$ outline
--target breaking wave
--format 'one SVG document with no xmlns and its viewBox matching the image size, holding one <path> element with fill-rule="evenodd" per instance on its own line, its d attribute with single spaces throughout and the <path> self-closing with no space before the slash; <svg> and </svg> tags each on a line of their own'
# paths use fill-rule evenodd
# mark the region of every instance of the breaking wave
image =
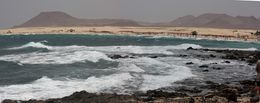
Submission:
<svg viewBox="0 0 260 103">
<path fill-rule="evenodd" d="M 109 61 L 114 61 L 108 57 L 107 56 L 106 54 L 100 52 L 94 51 L 54 51 L 52 52 L 36 52 L 24 54 L 17 54 L 1 56 L 0 59 L 0 60 L 5 61 L 14 62 L 22 64 L 71 64 L 77 62 L 83 62 L 88 61 L 93 62 L 97 62 L 101 59 Z"/>
<path fill-rule="evenodd" d="M 43 44 L 48 42 L 49 41 L 42 41 L 38 42 L 30 42 L 21 46 L 12 48 L 8 48 L 12 50 L 13 49 L 14 50 L 18 49 L 22 49 L 30 47 L 37 48 L 43 48 L 50 49 L 53 47 Z"/>
<path fill-rule="evenodd" d="M 33 82 L 28 84 L 24 84 L 4 86 L 0 87 L 0 97 L 3 99 L 23 100 L 36 99 L 40 99 L 40 100 L 52 98 L 59 98 L 70 95 L 76 91 L 80 91 L 85 90 L 92 93 L 120 93 L 124 94 L 133 92 L 137 90 L 142 91 L 151 90 L 173 85 L 174 82 L 195 76 L 191 73 L 191 69 L 187 67 L 170 64 L 154 59 L 145 57 L 134 59 L 126 59 L 121 61 L 118 68 L 114 68 L 117 72 L 108 75 L 98 76 L 92 76 L 86 79 L 70 79 L 68 78 L 64 79 L 58 78 L 54 79 L 54 78 L 43 77 Z"/>
<path fill-rule="evenodd" d="M 29 84 L 14 85 L 2 87 L 0 87 L 0 102 L 4 99 L 23 100 L 36 99 L 40 99 L 59 98 L 70 95 L 76 91 L 80 91 L 85 90 L 92 93 L 96 93 L 104 91 L 104 90 L 114 88 L 123 89 L 122 85 L 126 85 L 127 81 L 128 80 L 132 78 L 132 76 L 128 73 L 123 73 L 119 74 L 115 74 L 107 76 L 99 77 L 88 77 L 90 78 L 84 80 L 80 79 L 75 79 L 59 80 L 55 80 L 47 77 L 43 77 Z"/>
</svg>

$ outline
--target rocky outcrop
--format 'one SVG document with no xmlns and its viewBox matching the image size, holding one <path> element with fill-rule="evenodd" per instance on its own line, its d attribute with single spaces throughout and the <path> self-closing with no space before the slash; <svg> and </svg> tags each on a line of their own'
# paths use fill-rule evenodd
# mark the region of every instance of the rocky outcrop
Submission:
<svg viewBox="0 0 260 103">
<path fill-rule="evenodd" d="M 211 51 L 213 51 L 219 53 L 226 54 L 220 58 L 225 59 L 236 60 L 245 61 L 249 63 L 249 64 L 253 64 L 257 62 L 260 58 L 260 51 L 256 50 L 256 51 L 247 50 L 249 51 L 245 50 L 230 50 L 226 49 L 224 50 L 208 49 L 193 49 L 196 50 Z M 224 61 L 224 63 L 228 63 L 227 64 L 231 62 L 229 61 Z"/>
</svg>

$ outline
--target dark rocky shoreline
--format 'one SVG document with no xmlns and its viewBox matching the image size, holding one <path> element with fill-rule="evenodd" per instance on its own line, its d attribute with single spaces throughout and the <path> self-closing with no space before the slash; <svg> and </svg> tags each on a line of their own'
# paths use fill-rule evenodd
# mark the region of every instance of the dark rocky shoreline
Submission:
<svg viewBox="0 0 260 103">
<path fill-rule="evenodd" d="M 170 103 L 242 103 L 249 102 L 251 97 L 252 97 L 254 86 L 254 82 L 249 80 L 244 80 L 246 81 L 240 81 L 241 86 L 230 86 L 227 84 L 219 84 L 208 81 L 209 86 L 205 88 L 209 88 L 215 92 L 207 93 L 206 95 L 190 96 L 184 93 L 178 92 L 174 92 L 172 93 L 166 92 L 159 90 L 152 90 L 148 91 L 145 93 L 136 93 L 132 95 L 128 95 L 108 94 L 101 94 L 89 93 L 85 91 L 77 92 L 76 92 L 69 96 L 61 98 L 56 99 L 40 100 L 19 101 L 9 100 L 5 100 L 1 103 L 145 103 L 149 102 L 164 103 L 172 102 Z M 193 92 L 197 90 L 189 90 Z"/>
<path fill-rule="evenodd" d="M 249 79 L 251 80 L 232 81 L 237 84 L 234 84 L 229 82 L 223 83 L 215 83 L 211 81 L 205 81 L 206 86 L 202 86 L 198 88 L 179 88 L 174 92 L 166 92 L 162 90 L 151 90 L 144 93 L 135 93 L 132 95 L 107 94 L 103 93 L 101 94 L 89 93 L 85 91 L 77 92 L 69 96 L 63 98 L 43 100 L 16 101 L 14 100 L 5 100 L 1 103 L 141 103 L 145 102 L 168 103 L 168 102 L 175 103 L 250 103 L 254 101 L 253 98 L 255 95 L 255 84 L 254 79 Z M 188 48 L 187 51 L 196 51 L 213 52 L 223 54 L 218 58 L 226 59 L 225 63 L 231 63 L 227 60 L 235 60 L 244 61 L 248 63 L 248 65 L 254 65 L 260 58 L 260 51 L 230 50 L 203 49 L 198 49 Z M 109 57 L 113 59 L 128 58 L 133 58 L 141 56 L 139 55 L 129 55 L 125 56 L 119 55 L 110 55 Z M 218 55 L 211 54 L 209 55 L 197 55 L 198 57 L 205 58 L 214 58 Z M 201 92 L 200 88 L 205 88 L 212 91 L 202 95 L 201 96 Z M 156 58 L 166 56 L 164 55 L 145 55 L 151 58 Z M 208 68 L 208 65 L 201 65 L 200 68 Z M 185 57 L 188 55 L 179 55 L 179 57 Z M 190 65 L 194 63 L 189 62 L 185 65 Z M 198 94 L 196 95 L 190 95 L 187 93 Z M 222 69 L 220 68 L 212 68 L 215 69 Z M 203 71 L 206 72 L 208 71 Z"/>
</svg>

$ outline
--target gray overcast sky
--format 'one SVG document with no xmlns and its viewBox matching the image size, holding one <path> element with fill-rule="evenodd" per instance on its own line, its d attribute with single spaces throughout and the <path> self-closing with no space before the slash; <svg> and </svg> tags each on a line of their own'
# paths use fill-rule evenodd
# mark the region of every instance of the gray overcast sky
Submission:
<svg viewBox="0 0 260 103">
<path fill-rule="evenodd" d="M 178 17 L 190 14 L 196 16 L 200 14 L 207 13 L 225 13 L 234 16 L 240 15 L 243 16 L 253 16 L 260 17 L 260 2 L 234 1 L 236 0 L 0 0 L 0 28 L 4 28 L 9 27 L 20 24 L 28 20 L 43 11 L 62 11 L 67 13 L 73 16 L 83 18 L 114 18 L 131 19 L 139 21 L 158 22 L 167 22 L 175 19 Z"/>
</svg>

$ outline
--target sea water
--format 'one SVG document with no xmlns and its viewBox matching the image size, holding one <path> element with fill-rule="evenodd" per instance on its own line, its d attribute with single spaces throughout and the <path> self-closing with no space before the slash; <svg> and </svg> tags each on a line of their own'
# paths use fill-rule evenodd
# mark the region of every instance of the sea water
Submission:
<svg viewBox="0 0 260 103">
<path fill-rule="evenodd" d="M 256 50 L 260 49 L 259 43 L 249 42 L 227 41 L 185 39 L 166 37 L 129 36 L 101 35 L 90 35 L 48 34 L 46 35 L 0 35 L 0 101 L 7 99 L 23 100 L 34 99 L 41 99 L 58 98 L 70 95 L 74 92 L 85 90 L 92 93 L 109 93 L 130 94 L 139 91 L 144 91 L 176 86 L 175 82 L 187 79 L 194 79 L 201 81 L 209 79 L 215 82 L 251 77 L 254 75 L 253 66 L 248 66 L 245 62 L 233 61 L 229 64 L 222 63 L 223 59 L 203 60 L 193 57 L 187 58 L 177 57 L 178 54 L 189 54 L 186 50 L 188 47 L 199 48 L 232 49 L 251 50 Z M 199 72 L 199 68 L 195 66 L 187 66 L 186 63 L 191 61 L 198 66 L 203 64 L 218 63 L 225 67 L 230 68 L 223 71 L 214 71 L 206 74 Z M 108 55 L 140 55 L 134 58 L 111 59 Z M 152 58 L 143 55 L 148 54 L 151 55 L 165 55 L 164 57 Z"/>
</svg>

